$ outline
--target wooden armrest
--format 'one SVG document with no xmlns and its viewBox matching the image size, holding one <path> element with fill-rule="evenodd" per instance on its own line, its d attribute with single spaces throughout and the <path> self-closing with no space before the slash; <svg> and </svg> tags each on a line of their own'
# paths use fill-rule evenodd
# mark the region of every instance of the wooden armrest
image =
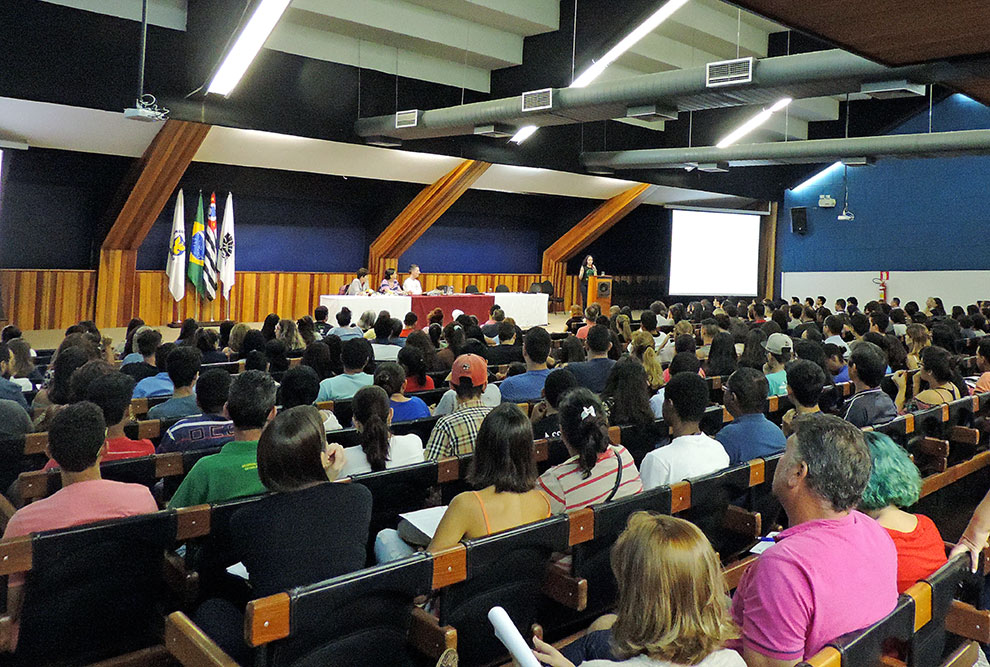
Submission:
<svg viewBox="0 0 990 667">
<path fill-rule="evenodd" d="M 949 453 L 949 441 L 930 437 L 924 437 L 920 443 L 919 447 L 919 451 L 926 455 L 941 458 L 947 457 Z"/>
<path fill-rule="evenodd" d="M 0 495 L 0 530 L 4 529 L 10 519 L 16 511 L 16 509 L 5 496 Z"/>
<path fill-rule="evenodd" d="M 413 609 L 408 638 L 409 643 L 417 650 L 424 655 L 435 660 L 447 649 L 457 649 L 457 630 L 449 626 L 440 626 L 437 618 L 419 607 Z"/>
<path fill-rule="evenodd" d="M 723 576 L 725 580 L 727 590 L 732 591 L 737 587 L 745 571 L 755 562 L 758 557 L 757 555 L 751 555 L 728 565 L 723 568 Z"/>
<path fill-rule="evenodd" d="M 751 512 L 737 506 L 729 505 L 726 511 L 723 522 L 723 527 L 731 531 L 757 540 L 762 534 L 762 518 L 760 513 L 756 512 Z"/>
<path fill-rule="evenodd" d="M 976 609 L 971 605 L 958 600 L 954 600 L 946 617 L 946 630 L 951 633 L 981 643 L 990 643 L 990 611 Z"/>
<path fill-rule="evenodd" d="M 12 653 L 13 649 L 13 620 L 11 616 L 6 613 L 0 616 L 0 652 Z"/>
<path fill-rule="evenodd" d="M 224 652 L 207 636 L 182 612 L 174 612 L 167 617 L 165 631 L 165 647 L 171 657 L 184 666 L 191 667 L 237 667 L 238 663 Z"/>
<path fill-rule="evenodd" d="M 966 642 L 950 655 L 946 660 L 941 663 L 941 667 L 967 667 L 976 664 L 979 656 L 980 646 L 975 642 Z"/>
<path fill-rule="evenodd" d="M 953 426 L 950 432 L 949 439 L 951 442 L 970 445 L 978 445 L 980 441 L 980 430 L 961 426 Z"/>
<path fill-rule="evenodd" d="M 566 607 L 578 611 L 583 611 L 587 606 L 587 599 L 588 585 L 586 579 L 574 577 L 565 569 L 552 562 L 547 568 L 542 590 L 545 595 Z"/>
<path fill-rule="evenodd" d="M 179 598 L 183 606 L 191 606 L 196 600 L 199 590 L 199 573 L 186 569 L 184 560 L 175 553 L 167 552 L 164 561 L 163 573 L 165 581 L 169 587 Z"/>
</svg>

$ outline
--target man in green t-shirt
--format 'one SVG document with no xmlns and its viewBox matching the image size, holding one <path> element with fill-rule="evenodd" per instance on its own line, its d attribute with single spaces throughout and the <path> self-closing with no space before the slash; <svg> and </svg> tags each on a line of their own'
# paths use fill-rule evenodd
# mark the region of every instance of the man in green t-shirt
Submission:
<svg viewBox="0 0 990 667">
<path fill-rule="evenodd" d="M 266 493 L 257 471 L 257 445 L 263 428 L 276 414 L 276 385 L 271 376 L 262 371 L 250 370 L 239 374 L 232 382 L 223 414 L 232 420 L 234 429 L 234 440 L 223 446 L 220 452 L 200 459 L 189 472 L 169 503 L 169 507 L 180 507 L 219 502 L 240 497 Z"/>
</svg>

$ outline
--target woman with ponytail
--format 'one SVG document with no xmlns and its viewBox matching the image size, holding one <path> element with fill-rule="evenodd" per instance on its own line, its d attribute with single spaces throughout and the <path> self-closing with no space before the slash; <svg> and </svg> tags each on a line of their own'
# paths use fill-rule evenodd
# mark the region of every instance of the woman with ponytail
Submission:
<svg viewBox="0 0 990 667">
<path fill-rule="evenodd" d="M 423 400 L 418 397 L 406 397 L 403 391 L 407 381 L 405 369 L 398 363 L 392 362 L 378 363 L 374 376 L 374 385 L 381 387 L 389 397 L 390 408 L 393 410 L 392 421 L 399 422 L 415 420 L 431 416 L 429 408 Z"/>
<path fill-rule="evenodd" d="M 369 386 L 359 390 L 352 399 L 353 423 L 360 437 L 361 445 L 345 448 L 346 462 L 340 476 L 352 476 L 356 474 L 385 470 L 424 461 L 424 450 L 420 437 L 414 434 L 402 435 L 392 435 L 389 428 L 393 414 L 386 391 L 379 386 Z"/>
<path fill-rule="evenodd" d="M 632 456 L 623 446 L 610 444 L 604 408 L 599 398 L 586 388 L 576 388 L 565 394 L 558 408 L 562 440 L 570 456 L 565 462 L 549 469 L 539 479 L 538 486 L 547 496 L 550 501 L 552 512 L 557 514 L 623 497 L 640 493 L 643 488 L 639 473 Z"/>
<path fill-rule="evenodd" d="M 648 331 L 638 330 L 632 334 L 632 340 L 630 344 L 630 351 L 636 359 L 640 361 L 646 371 L 651 393 L 656 393 L 665 383 L 663 376 L 663 369 L 654 347 L 654 338 Z"/>
</svg>

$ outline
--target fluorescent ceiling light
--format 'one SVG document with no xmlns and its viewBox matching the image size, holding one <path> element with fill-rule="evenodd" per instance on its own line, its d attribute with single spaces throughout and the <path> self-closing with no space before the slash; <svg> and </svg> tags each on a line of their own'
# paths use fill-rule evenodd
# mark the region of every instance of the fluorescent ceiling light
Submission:
<svg viewBox="0 0 990 667">
<path fill-rule="evenodd" d="M 774 104 L 748 120 L 731 133 L 726 136 L 715 145 L 719 148 L 724 148 L 733 144 L 743 137 L 762 125 L 776 112 L 784 108 L 792 102 L 792 98 L 783 98 Z"/>
<path fill-rule="evenodd" d="M 665 4 L 627 35 L 611 49 L 599 60 L 594 63 L 572 82 L 571 87 L 585 87 L 597 78 L 608 67 L 623 54 L 648 34 L 652 32 L 678 9 L 685 5 L 690 0 L 669 0 Z"/>
<path fill-rule="evenodd" d="M 828 175 L 840 168 L 844 166 L 841 161 L 837 161 L 832 164 L 808 178 L 808 179 L 791 189 L 791 192 L 797 192 L 808 188 L 822 180 Z"/>
<path fill-rule="evenodd" d="M 520 144 L 534 134 L 538 128 L 534 125 L 529 125 L 521 128 L 511 137 L 510 141 L 517 144 Z"/>
<path fill-rule="evenodd" d="M 209 85 L 208 92 L 228 96 L 236 86 L 258 53 L 280 19 L 291 0 L 260 0 L 259 4 L 231 48 Z"/>
</svg>

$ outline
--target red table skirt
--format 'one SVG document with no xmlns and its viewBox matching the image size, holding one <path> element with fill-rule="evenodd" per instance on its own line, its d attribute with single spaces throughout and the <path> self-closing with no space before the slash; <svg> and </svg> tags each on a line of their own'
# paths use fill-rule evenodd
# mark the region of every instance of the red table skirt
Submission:
<svg viewBox="0 0 990 667">
<path fill-rule="evenodd" d="M 456 309 L 477 317 L 480 324 L 484 324 L 489 319 L 491 307 L 495 304 L 495 296 L 482 294 L 478 295 L 457 294 L 444 296 L 412 296 L 412 310 L 418 317 L 418 325 L 421 329 L 427 325 L 429 313 L 436 308 L 441 308 L 444 313 L 444 324 L 452 320 L 452 312 Z"/>
</svg>

